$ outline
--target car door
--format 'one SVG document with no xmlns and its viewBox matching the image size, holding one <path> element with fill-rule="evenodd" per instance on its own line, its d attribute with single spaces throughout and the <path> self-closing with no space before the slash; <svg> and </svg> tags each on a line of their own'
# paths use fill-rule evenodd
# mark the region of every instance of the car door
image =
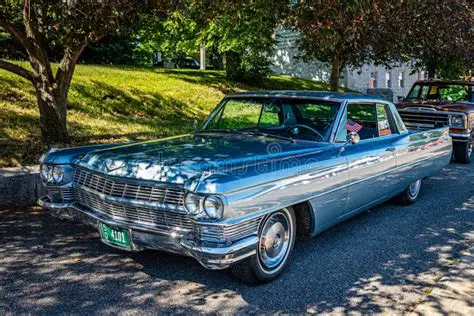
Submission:
<svg viewBox="0 0 474 316">
<path fill-rule="evenodd" d="M 390 195 L 393 189 L 393 183 L 397 180 L 393 173 L 397 165 L 396 160 L 396 144 L 399 140 L 400 136 L 390 116 L 389 108 L 386 104 L 368 103 L 348 103 L 345 112 L 345 117 L 338 135 L 339 139 L 349 131 L 355 131 L 360 135 L 360 142 L 356 144 L 347 144 L 344 148 L 344 154 L 347 160 L 350 180 L 346 208 L 345 217 L 352 215 L 367 208 Z"/>
</svg>

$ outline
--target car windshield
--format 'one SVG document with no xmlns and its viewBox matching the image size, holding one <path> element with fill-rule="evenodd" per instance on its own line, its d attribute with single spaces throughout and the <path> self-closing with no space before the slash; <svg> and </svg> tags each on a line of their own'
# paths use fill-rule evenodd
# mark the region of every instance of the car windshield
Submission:
<svg viewBox="0 0 474 316">
<path fill-rule="evenodd" d="M 451 101 L 457 101 L 474 102 L 474 85 L 452 84 L 446 84 L 429 83 L 425 84 L 415 84 L 406 99 L 432 100 Z"/>
<path fill-rule="evenodd" d="M 305 140 L 312 141 L 327 142 L 329 138 L 331 130 L 341 103 L 324 100 L 304 99 L 283 99 L 237 97 L 233 98 L 227 98 L 221 106 L 211 115 L 211 118 L 200 132 L 224 132 L 243 133 L 251 135 L 266 135 L 294 140 Z"/>
</svg>

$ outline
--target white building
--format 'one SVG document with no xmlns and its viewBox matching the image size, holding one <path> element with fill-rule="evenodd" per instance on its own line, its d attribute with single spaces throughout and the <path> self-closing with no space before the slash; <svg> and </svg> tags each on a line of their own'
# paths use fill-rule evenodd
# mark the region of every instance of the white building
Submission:
<svg viewBox="0 0 474 316">
<path fill-rule="evenodd" d="M 392 67 L 389 69 L 383 66 L 365 65 L 359 69 L 347 68 L 343 70 L 341 84 L 345 87 L 365 93 L 381 92 L 377 89 L 390 89 L 393 93 L 393 101 L 397 101 L 398 97 L 405 97 L 412 85 L 415 81 L 424 79 L 424 72 L 413 72 L 413 69 L 407 64 Z M 273 58 L 273 72 L 277 74 L 281 74 L 310 79 L 328 81 L 330 76 L 330 65 L 317 61 L 308 63 L 301 60 L 298 56 L 300 53 L 297 42 L 299 35 L 296 31 L 280 28 L 276 31 L 276 49 Z"/>
</svg>

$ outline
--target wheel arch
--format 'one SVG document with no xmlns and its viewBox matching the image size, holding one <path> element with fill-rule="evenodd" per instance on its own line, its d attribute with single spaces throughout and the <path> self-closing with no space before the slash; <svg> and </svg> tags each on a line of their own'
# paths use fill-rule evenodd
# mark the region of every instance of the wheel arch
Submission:
<svg viewBox="0 0 474 316">
<path fill-rule="evenodd" d="M 311 237 L 314 233 L 315 225 L 315 221 L 314 214 L 310 201 L 305 201 L 291 206 L 294 212 L 296 220 L 296 235 L 298 239 Z"/>
</svg>

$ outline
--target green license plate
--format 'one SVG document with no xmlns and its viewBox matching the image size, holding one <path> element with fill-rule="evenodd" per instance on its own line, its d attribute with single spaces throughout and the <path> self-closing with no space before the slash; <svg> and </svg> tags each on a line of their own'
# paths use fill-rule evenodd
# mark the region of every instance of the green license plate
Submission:
<svg viewBox="0 0 474 316">
<path fill-rule="evenodd" d="M 107 244 L 111 244 L 112 245 L 130 249 L 131 248 L 131 244 L 130 240 L 129 231 L 125 229 L 114 227 L 109 226 L 103 223 L 100 224 L 101 233 L 101 237 L 103 241 Z"/>
</svg>

